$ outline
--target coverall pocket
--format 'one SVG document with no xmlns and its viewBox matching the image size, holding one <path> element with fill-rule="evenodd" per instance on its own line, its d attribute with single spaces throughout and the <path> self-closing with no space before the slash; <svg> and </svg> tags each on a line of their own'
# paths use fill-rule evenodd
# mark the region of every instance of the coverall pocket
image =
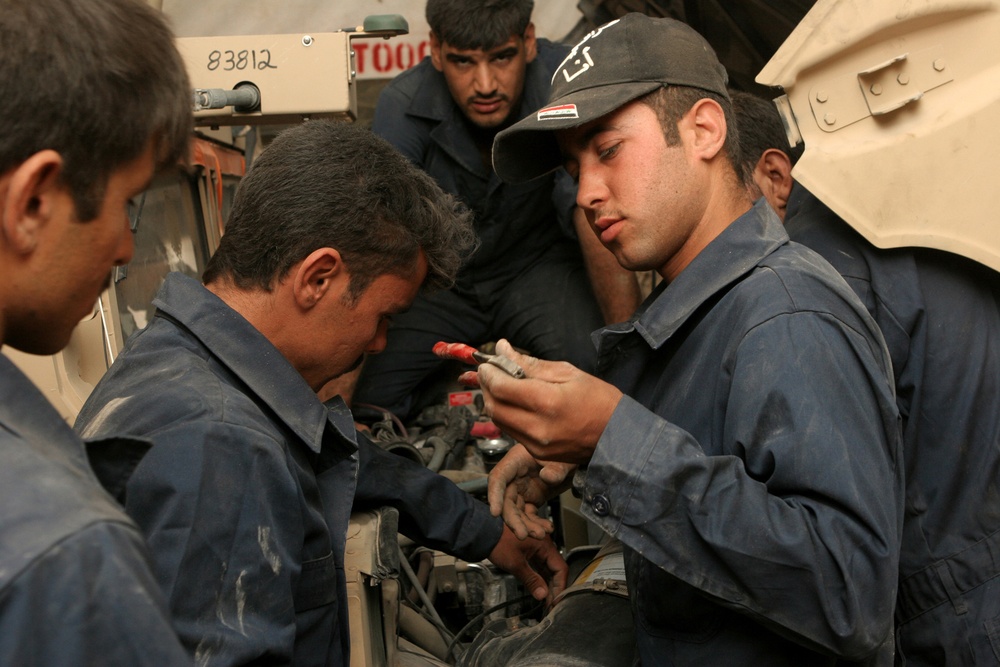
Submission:
<svg viewBox="0 0 1000 667">
<path fill-rule="evenodd" d="M 996 664 L 1000 665 L 1000 616 L 987 620 L 984 624 L 986 634 L 993 652 L 993 656 L 996 660 Z"/>
<path fill-rule="evenodd" d="M 697 590 L 661 569 L 629 549 L 626 553 L 627 573 L 637 572 L 637 582 L 629 581 L 634 616 L 648 634 L 684 642 L 697 643 L 707 642 L 717 635 L 722 627 L 724 619 L 718 608 L 703 597 Z"/>
<path fill-rule="evenodd" d="M 337 601 L 337 570 L 333 552 L 322 558 L 304 562 L 294 596 L 294 610 L 298 613 L 333 603 Z"/>
</svg>

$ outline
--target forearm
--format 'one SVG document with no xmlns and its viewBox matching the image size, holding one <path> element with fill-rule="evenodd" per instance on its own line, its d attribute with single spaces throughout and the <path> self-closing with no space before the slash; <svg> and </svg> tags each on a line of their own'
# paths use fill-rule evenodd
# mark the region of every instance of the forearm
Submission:
<svg viewBox="0 0 1000 667">
<path fill-rule="evenodd" d="M 500 539 L 502 524 L 500 519 L 492 517 L 486 504 L 476 500 L 449 480 L 401 456 L 384 451 L 364 437 L 359 437 L 359 466 L 358 483 L 355 499 L 355 510 L 384 505 L 395 507 L 400 511 L 400 529 L 402 533 L 428 547 L 443 550 L 470 561 L 477 561 L 486 558 Z"/>
</svg>

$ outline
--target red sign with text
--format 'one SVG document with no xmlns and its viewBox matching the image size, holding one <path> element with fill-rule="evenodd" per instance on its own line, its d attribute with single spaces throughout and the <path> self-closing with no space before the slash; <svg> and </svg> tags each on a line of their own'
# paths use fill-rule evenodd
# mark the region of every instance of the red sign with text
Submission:
<svg viewBox="0 0 1000 667">
<path fill-rule="evenodd" d="M 428 38 L 407 40 L 403 37 L 396 37 L 389 40 L 354 40 L 352 44 L 356 74 L 359 79 L 384 78 L 391 78 L 417 64 L 425 57 L 430 55 L 430 44 Z"/>
</svg>

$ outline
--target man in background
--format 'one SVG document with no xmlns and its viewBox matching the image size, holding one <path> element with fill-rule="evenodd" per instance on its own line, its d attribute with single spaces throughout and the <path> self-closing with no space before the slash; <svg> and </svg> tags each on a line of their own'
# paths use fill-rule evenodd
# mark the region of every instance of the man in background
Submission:
<svg viewBox="0 0 1000 667">
<path fill-rule="evenodd" d="M 356 402 L 376 404 L 405 417 L 423 406 L 414 403 L 414 391 L 442 362 L 430 352 L 436 341 L 457 341 L 477 345 L 503 337 L 540 358 L 566 360 L 591 371 L 596 356 L 589 334 L 604 323 L 627 319 L 640 300 L 635 276 L 623 270 L 589 232 L 574 204 L 575 187 L 564 171 L 526 184 L 504 184 L 493 171 L 489 156 L 497 132 L 532 113 L 544 103 L 551 77 L 569 49 L 537 37 L 531 19 L 533 0 L 427 0 L 426 15 L 430 29 L 431 57 L 394 79 L 379 97 L 372 128 L 472 210 L 480 248 L 464 262 L 453 289 L 418 297 L 409 311 L 393 319 L 384 354 L 366 361 L 357 387 Z"/>
<path fill-rule="evenodd" d="M 868 309 L 883 332 L 892 361 L 898 406 L 902 420 L 907 493 L 896 613 L 898 662 L 917 666 L 987 664 L 998 659 L 1000 643 L 1000 510 L 997 482 L 1000 465 L 1000 274 L 970 259 L 940 250 L 910 247 L 878 249 L 807 190 L 791 180 L 790 172 L 768 199 L 778 206 L 787 201 L 785 226 L 791 238 L 818 252 L 840 272 Z M 757 98 L 736 109 L 740 131 L 772 136 L 771 143 L 760 142 L 743 156 L 747 164 L 762 162 L 766 153 L 789 153 L 777 109 L 768 101 Z M 955 198 L 974 197 L 974 193 L 954 192 Z M 740 111 L 753 108 L 761 111 L 751 115 Z"/>
<path fill-rule="evenodd" d="M 184 645 L 200 665 L 348 665 L 349 639 L 344 553 L 350 511 L 388 505 L 400 510 L 400 532 L 432 548 L 443 549 L 473 563 L 487 557 L 523 580 L 528 591 L 541 600 L 549 593 L 544 577 L 553 576 L 553 594 L 565 585 L 566 565 L 550 540 L 521 544 L 486 507 L 446 479 L 355 434 L 352 415 L 339 397 L 321 404 L 316 392 L 384 347 L 389 319 L 404 311 L 421 288 L 446 288 L 474 239 L 466 211 L 375 134 L 354 124 L 310 121 L 281 133 L 263 152 L 239 184 L 224 237 L 204 272 L 204 284 L 179 273 L 169 274 L 153 305 L 158 309 L 146 328 L 132 336 L 82 408 L 75 427 L 88 438 L 116 432 L 149 437 L 155 444 L 126 482 L 125 507 L 146 535 L 154 555 L 155 569 Z"/>
<path fill-rule="evenodd" d="M 752 93 L 741 91 L 730 91 L 734 112 L 739 129 L 739 148 L 742 164 L 752 199 L 756 200 L 763 196 L 776 212 L 780 219 L 784 221 L 793 184 L 791 171 L 802 150 L 790 148 L 783 123 L 772 101 L 764 99 Z"/>
</svg>

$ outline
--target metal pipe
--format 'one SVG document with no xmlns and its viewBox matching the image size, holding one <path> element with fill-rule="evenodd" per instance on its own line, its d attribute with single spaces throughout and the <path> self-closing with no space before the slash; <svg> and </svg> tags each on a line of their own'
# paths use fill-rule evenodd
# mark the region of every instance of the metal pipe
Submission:
<svg viewBox="0 0 1000 667">
<path fill-rule="evenodd" d="M 254 84 L 241 84 L 232 90 L 218 89 L 195 89 L 193 95 L 194 110 L 199 111 L 207 109 L 220 109 L 231 106 L 238 112 L 251 112 L 259 109 L 261 97 L 259 89 Z"/>
<path fill-rule="evenodd" d="M 443 622 L 429 597 L 417 578 L 405 555 L 400 548 L 400 564 L 404 573 L 417 592 L 418 596 L 425 606 L 427 612 L 439 628 L 444 631 L 448 632 L 446 624 Z"/>
<path fill-rule="evenodd" d="M 440 660 L 448 660 L 448 641 L 444 639 L 437 628 L 415 610 L 405 605 L 401 605 L 399 616 L 399 624 L 401 632 L 419 646 L 433 655 Z"/>
<path fill-rule="evenodd" d="M 439 471 L 444 462 L 445 458 L 450 451 L 450 447 L 446 441 L 440 436 L 431 436 L 426 439 L 425 446 L 432 446 L 434 451 L 430 460 L 427 464 L 427 468 L 435 472 Z"/>
</svg>

